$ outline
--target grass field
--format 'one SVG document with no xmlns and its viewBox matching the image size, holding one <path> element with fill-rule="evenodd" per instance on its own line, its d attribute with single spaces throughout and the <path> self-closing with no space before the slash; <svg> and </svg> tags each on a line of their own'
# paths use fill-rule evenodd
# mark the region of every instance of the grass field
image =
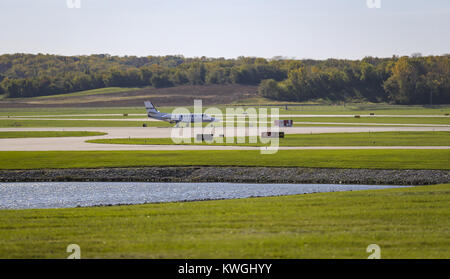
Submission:
<svg viewBox="0 0 450 279">
<path fill-rule="evenodd" d="M 174 125 L 167 122 L 159 121 L 112 121 L 92 120 L 94 121 L 83 120 L 79 121 L 75 120 L 22 120 L 4 119 L 0 119 L 0 128 L 29 127 L 141 127 L 145 123 L 149 127 L 170 127 Z"/>
<path fill-rule="evenodd" d="M 146 123 L 148 127 L 171 127 L 175 125 L 167 122 L 159 121 L 142 121 L 138 120 L 134 121 L 108 120 L 102 120 L 102 117 L 92 117 L 93 120 L 71 120 L 70 118 L 82 119 L 83 118 L 92 118 L 90 117 L 64 117 L 65 119 L 58 120 L 48 119 L 10 119 L 4 118 L 0 119 L 0 128 L 23 127 L 139 127 Z M 446 125 L 450 125 L 450 118 L 391 118 L 387 119 L 369 118 L 362 118 L 358 119 L 352 118 L 329 118 L 321 117 L 319 118 L 296 118 L 295 121 L 306 122 L 306 123 L 294 123 L 295 127 L 308 126 L 355 126 L 352 124 L 345 124 L 348 123 L 360 123 L 356 126 L 370 126 L 373 124 L 379 124 L 384 123 L 388 126 L 401 124 L 407 125 L 412 124 L 425 124 Z M 126 119 L 127 117 L 120 116 L 118 117 L 108 117 L 103 119 L 119 118 Z M 316 122 L 328 122 L 331 124 L 316 124 Z M 223 123 L 223 126 L 227 126 L 232 125 L 229 123 Z M 269 120 L 268 126 L 272 126 L 272 121 Z M 203 123 L 204 127 L 205 126 L 211 123 Z M 248 121 L 244 124 L 248 126 Z M 142 119 L 146 117 L 138 117 Z M 131 119 L 134 117 L 128 117 Z"/>
<path fill-rule="evenodd" d="M 450 145 L 450 132 L 378 132 L 374 133 L 338 133 L 316 134 L 286 134 L 284 138 L 279 139 L 279 146 L 446 146 Z M 175 144 L 171 138 L 119 138 L 115 139 L 104 139 L 88 140 L 87 142 L 93 143 L 116 144 L 164 145 L 168 145 Z M 267 146 L 271 144 L 267 144 L 261 143 L 259 136 L 257 143 L 249 143 L 249 138 L 245 137 L 245 143 L 237 143 L 237 139 L 234 137 L 234 143 L 226 143 L 227 139 L 217 138 L 223 140 L 223 143 L 195 143 L 193 138 L 190 144 L 201 145 L 228 145 L 251 146 Z M 190 143 L 181 143 L 185 145 Z"/>
<path fill-rule="evenodd" d="M 44 96 L 29 98 L 29 100 L 34 100 L 38 99 L 39 100 L 43 99 L 58 98 L 65 97 L 84 96 L 97 95 L 104 94 L 117 93 L 142 90 L 146 88 L 132 87 L 106 87 L 108 88 L 103 88 L 87 90 L 76 92 L 63 94 Z"/>
<path fill-rule="evenodd" d="M 93 136 L 97 136 L 106 135 L 106 133 L 98 132 L 76 131 L 61 131 L 63 132 L 57 131 L 16 131 L 8 132 L 10 131 L 6 132 L 0 132 L 0 138 L 28 138 L 51 137 L 78 137 Z"/>
<path fill-rule="evenodd" d="M 279 106 L 280 114 L 341 114 L 364 115 L 368 115 L 371 113 L 378 115 L 443 115 L 450 112 L 450 106 L 448 105 L 427 106 L 411 105 L 401 105 L 379 104 L 350 104 L 345 106 L 341 105 L 321 105 L 289 106 L 287 111 L 284 106 Z"/>
<path fill-rule="evenodd" d="M 363 117 L 359 118 L 347 117 L 287 117 L 295 122 L 311 122 L 312 125 L 315 122 L 341 123 L 348 123 L 371 124 L 375 123 L 394 124 L 435 124 L 450 125 L 450 117 Z M 145 115 L 135 115 L 125 116 L 121 115 L 111 116 L 105 115 L 103 116 L 58 116 L 42 117 L 45 118 L 55 118 L 67 120 L 74 119 L 95 119 L 99 121 L 103 119 L 134 119 L 136 118 L 143 119 L 148 117 Z M 227 120 L 226 117 L 218 117 L 224 121 Z M 273 123 L 274 120 L 268 119 L 269 123 Z M 248 123 L 249 119 L 245 117 L 245 121 Z M 39 119 L 32 119 L 33 121 L 37 121 Z M 285 117 L 281 116 L 280 118 L 284 119 Z M 238 118 L 234 118 L 235 122 Z M 21 119 L 16 121 L 22 121 Z"/>
<path fill-rule="evenodd" d="M 91 107 L 65 108 L 61 107 L 53 108 L 47 108 L 43 107 L 39 108 L 4 108 L 0 109 L 0 116 L 30 116 L 49 115 L 62 116 L 60 115 L 83 114 L 121 114 L 125 113 L 132 114 L 145 114 L 145 110 L 144 106 L 140 107 L 111 107 L 113 108 L 105 107 Z"/>
<path fill-rule="evenodd" d="M 450 125 L 450 117 L 363 117 L 359 118 L 347 117 L 317 117 L 313 118 L 305 117 L 295 117 L 291 118 L 294 122 L 322 122 L 345 123 L 359 123 L 363 124 L 372 123 L 378 123 L 401 124 L 439 124 Z"/>
<path fill-rule="evenodd" d="M 367 104 L 359 103 L 342 105 L 335 105 L 299 103 L 290 103 L 282 104 L 266 99 L 262 99 L 256 102 L 248 102 L 252 99 L 248 99 L 244 102 L 233 104 L 234 107 L 244 106 L 244 108 L 252 107 L 265 107 L 269 109 L 274 108 L 278 108 L 280 114 L 312 114 L 321 115 L 330 114 L 343 115 L 347 114 L 354 115 L 368 115 L 373 112 L 376 115 L 444 115 L 450 112 L 450 105 L 436 105 L 432 106 L 410 105 L 399 105 L 367 103 Z"/>
<path fill-rule="evenodd" d="M 278 108 L 281 114 L 334 114 L 368 115 L 371 113 L 378 115 L 443 115 L 450 113 L 450 105 L 431 106 L 410 106 L 382 104 L 353 104 L 344 106 L 342 105 L 314 105 L 288 106 L 288 110 L 285 110 L 285 106 L 266 106 L 271 102 L 256 104 L 255 108 L 263 107 L 268 108 L 268 113 L 273 108 Z M 62 107 L 48 108 L 4 108 L 0 109 L 0 116 L 8 116 L 45 115 L 83 114 L 121 114 L 125 113 L 132 114 L 145 114 L 143 103 L 142 106 L 132 107 L 89 107 L 67 108 Z M 177 107 L 169 106 L 159 106 L 155 103 L 160 111 L 165 112 L 171 112 Z M 214 106 L 225 112 L 225 108 L 234 108 L 239 107 L 239 103 L 235 105 L 222 105 Z M 193 111 L 193 106 L 187 106 L 187 108 Z M 207 105 L 202 108 L 207 110 Z M 246 105 L 244 109 L 249 108 Z"/>
<path fill-rule="evenodd" d="M 53 119 L 63 119 L 67 120 L 74 119 L 94 119 L 98 120 L 107 119 L 146 119 L 147 115 L 143 114 L 145 115 L 130 115 L 126 116 L 120 115 L 104 115 L 100 116 L 90 115 L 84 116 L 86 115 L 69 116 L 61 115 L 40 117 L 36 116 L 28 117 L 28 119 L 33 118 L 40 119 L 38 118 Z"/>
<path fill-rule="evenodd" d="M 81 246 L 81 258 L 309 258 L 367 258 L 366 247 L 373 242 L 381 247 L 381 258 L 450 258 L 450 241 L 449 237 L 450 217 L 450 184 L 443 185 L 363 191 L 324 193 L 262 198 L 193 202 L 186 202 L 107 207 L 29 210 L 2 210 L 0 216 L 0 258 L 66 258 L 69 254 L 65 252 L 68 245 L 74 243 Z"/>
<path fill-rule="evenodd" d="M 439 114 L 450 113 L 450 106 L 446 105 L 423 106 L 417 105 L 393 105 L 385 103 L 347 103 L 333 104 L 325 102 L 306 102 L 302 103 L 294 102 L 282 102 L 269 99 L 254 95 L 254 97 L 242 96 L 233 101 L 230 105 L 215 105 L 219 108 L 241 106 L 253 106 L 258 107 L 262 106 L 275 107 L 279 108 L 281 114 L 367 114 L 371 113 L 382 114 Z M 149 99 L 153 95 L 157 97 L 180 92 L 184 96 L 190 95 L 194 97 L 202 98 L 202 94 L 198 95 L 199 90 L 202 88 L 207 92 L 212 91 L 218 91 L 222 93 L 229 92 L 238 93 L 243 90 L 249 90 L 246 86 L 233 85 L 235 88 L 230 92 L 227 86 L 192 87 L 186 86 L 162 89 L 153 89 L 149 87 L 111 87 L 88 90 L 64 94 L 37 97 L 33 98 L 15 99 L 17 101 L 28 101 L 41 102 L 44 104 L 47 99 L 54 101 L 63 98 L 72 98 L 75 102 L 80 101 L 75 97 L 86 98 L 84 97 L 95 96 L 101 97 L 110 98 L 107 94 L 127 93 L 142 91 L 143 96 L 151 92 Z M 162 111 L 168 112 L 172 110 L 172 107 L 161 107 Z M 29 109 L 8 109 L 10 112 L 22 110 L 28 113 Z M 47 109 L 52 114 L 58 114 L 51 111 L 54 109 Z M 78 110 L 90 109 L 81 107 Z M 110 110 L 107 108 L 99 108 L 103 110 Z M 0 100 L 3 96 L 4 95 L 0 95 Z M 136 109 L 128 107 L 127 109 Z M 13 102 L 13 99 L 8 100 Z"/>
<path fill-rule="evenodd" d="M 35 151 L 6 151 L 0 152 L 0 169 L 34 169 L 57 168 L 89 168 L 114 167 L 163 166 L 259 166 L 294 167 L 341 168 L 399 169 L 450 169 L 450 150 L 369 150 L 280 150 L 275 154 L 271 155 L 263 154 L 256 150 L 228 150 L 176 151 Z"/>
</svg>

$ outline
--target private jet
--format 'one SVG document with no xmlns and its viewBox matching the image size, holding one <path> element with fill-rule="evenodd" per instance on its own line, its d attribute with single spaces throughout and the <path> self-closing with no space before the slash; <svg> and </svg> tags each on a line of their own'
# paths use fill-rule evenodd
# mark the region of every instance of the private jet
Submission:
<svg viewBox="0 0 450 279">
<path fill-rule="evenodd" d="M 197 122 L 216 122 L 220 121 L 220 119 L 210 116 L 206 114 L 177 114 L 163 113 L 159 112 L 153 104 L 149 101 L 145 101 L 144 104 L 149 118 L 153 118 L 159 120 L 168 122 L 172 124 L 174 123 L 177 125 L 174 127 L 178 127 L 179 123 L 188 123 L 186 124 Z"/>
</svg>

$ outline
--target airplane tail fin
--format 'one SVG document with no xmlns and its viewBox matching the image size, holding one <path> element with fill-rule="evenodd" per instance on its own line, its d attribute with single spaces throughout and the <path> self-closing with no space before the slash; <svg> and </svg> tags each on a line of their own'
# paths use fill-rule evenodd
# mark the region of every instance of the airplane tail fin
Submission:
<svg viewBox="0 0 450 279">
<path fill-rule="evenodd" d="M 153 113 L 159 113 L 159 112 L 153 104 L 149 101 L 145 101 L 144 103 L 148 114 Z"/>
</svg>

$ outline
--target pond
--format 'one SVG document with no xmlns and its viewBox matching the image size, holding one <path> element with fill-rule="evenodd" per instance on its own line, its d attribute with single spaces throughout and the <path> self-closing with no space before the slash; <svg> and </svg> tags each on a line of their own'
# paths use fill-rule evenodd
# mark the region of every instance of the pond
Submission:
<svg viewBox="0 0 450 279">
<path fill-rule="evenodd" d="M 28 182 L 26 183 L 0 183 L 0 209 L 60 208 L 128 204 L 158 203 L 165 202 L 243 198 L 317 193 L 324 192 L 348 191 L 393 188 L 406 186 L 399 186 L 323 184 L 255 184 L 233 183 L 185 183 L 107 182 Z"/>
</svg>

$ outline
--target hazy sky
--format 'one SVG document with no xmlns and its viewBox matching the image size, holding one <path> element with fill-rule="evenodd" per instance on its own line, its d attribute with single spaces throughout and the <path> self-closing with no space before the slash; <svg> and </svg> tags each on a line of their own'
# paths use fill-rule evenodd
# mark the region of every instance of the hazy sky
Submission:
<svg viewBox="0 0 450 279">
<path fill-rule="evenodd" d="M 201 56 L 216 57 L 258 56 L 267 58 L 279 55 L 291 57 L 323 59 L 331 57 L 357 59 L 367 56 L 390 57 L 394 55 L 409 55 L 418 51 L 425 55 L 450 53 L 450 0 L 380 0 L 381 8 L 368 8 L 366 0 L 221 0 L 80 0 L 81 8 L 68 8 L 67 0 L 0 0 L 0 54 L 21 52 L 28 53 L 46 53 L 68 55 L 107 53 L 115 55 L 136 55 L 141 56 L 179 54 L 189 57 Z"/>
</svg>

